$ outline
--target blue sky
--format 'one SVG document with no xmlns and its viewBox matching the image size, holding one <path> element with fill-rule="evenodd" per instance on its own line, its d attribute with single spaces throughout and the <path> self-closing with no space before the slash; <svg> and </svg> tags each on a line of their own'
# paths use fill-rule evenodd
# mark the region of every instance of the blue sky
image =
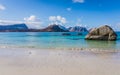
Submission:
<svg viewBox="0 0 120 75">
<path fill-rule="evenodd" d="M 25 23 L 29 25 L 27 26 L 39 28 L 40 27 L 45 27 L 49 25 L 50 24 L 55 23 L 65 25 L 66 27 L 78 25 L 87 26 L 88 28 L 97 27 L 105 24 L 109 24 L 110 26 L 116 30 L 120 30 L 120 0 L 0 0 L 0 23 L 3 24 L 16 23 L 20 23 L 24 22 Z"/>
</svg>

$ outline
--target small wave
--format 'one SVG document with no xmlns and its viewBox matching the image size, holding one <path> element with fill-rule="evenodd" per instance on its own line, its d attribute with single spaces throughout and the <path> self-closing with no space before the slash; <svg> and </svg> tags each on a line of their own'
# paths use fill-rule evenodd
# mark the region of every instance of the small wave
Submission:
<svg viewBox="0 0 120 75">
<path fill-rule="evenodd" d="M 82 38 L 69 38 L 67 39 L 74 40 L 80 40 Z"/>
<path fill-rule="evenodd" d="M 17 48 L 28 49 L 32 49 L 45 50 L 68 50 L 77 51 L 75 50 L 80 51 L 84 51 L 97 52 L 120 52 L 120 50 L 116 49 L 109 49 L 105 48 L 107 49 L 97 48 L 65 48 L 67 47 L 63 48 L 57 48 L 53 47 L 47 48 L 41 48 L 33 46 L 0 46 L 0 48 L 7 48 L 5 49 Z"/>
</svg>

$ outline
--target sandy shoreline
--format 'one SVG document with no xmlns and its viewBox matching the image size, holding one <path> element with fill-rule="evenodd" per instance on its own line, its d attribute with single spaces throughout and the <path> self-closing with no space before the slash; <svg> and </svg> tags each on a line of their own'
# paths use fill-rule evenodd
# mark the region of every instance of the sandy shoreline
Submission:
<svg viewBox="0 0 120 75">
<path fill-rule="evenodd" d="M 118 52 L 96 52 L 90 51 L 68 50 L 47 50 L 23 49 L 17 49 L 0 48 L 0 75 L 119 75 L 120 73 L 120 53 Z"/>
</svg>

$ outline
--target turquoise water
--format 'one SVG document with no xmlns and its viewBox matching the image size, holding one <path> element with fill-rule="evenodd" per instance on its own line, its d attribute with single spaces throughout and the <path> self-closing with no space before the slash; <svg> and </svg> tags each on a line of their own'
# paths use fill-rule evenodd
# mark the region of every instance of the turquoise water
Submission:
<svg viewBox="0 0 120 75">
<path fill-rule="evenodd" d="M 13 33 L 9 32 L 11 33 L 0 33 L 0 47 L 8 47 L 12 48 L 13 46 L 13 48 L 17 47 L 22 48 L 30 48 L 45 49 L 64 49 L 77 48 L 75 49 L 84 48 L 93 48 L 108 49 L 115 49 L 119 50 L 120 48 L 120 37 L 119 35 L 120 33 L 116 33 L 118 34 L 118 40 L 116 41 L 94 41 L 88 40 L 90 41 L 84 40 L 85 34 L 84 35 L 76 36 L 77 33 L 70 33 L 74 36 L 61 36 L 61 33 L 57 32 L 52 32 L 54 33 L 50 32 L 11 32 Z"/>
</svg>

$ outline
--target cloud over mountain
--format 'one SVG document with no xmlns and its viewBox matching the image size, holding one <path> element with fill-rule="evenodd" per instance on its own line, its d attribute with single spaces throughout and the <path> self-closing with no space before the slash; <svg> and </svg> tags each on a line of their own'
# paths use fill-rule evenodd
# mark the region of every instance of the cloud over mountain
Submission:
<svg viewBox="0 0 120 75">
<path fill-rule="evenodd" d="M 24 18 L 25 23 L 29 26 L 27 27 L 34 28 L 40 28 L 43 22 L 41 22 L 41 20 L 34 15 L 31 15 L 31 16 Z"/>
<path fill-rule="evenodd" d="M 50 15 L 49 20 L 52 24 L 61 24 L 62 25 L 67 23 L 67 21 L 65 17 L 59 16 L 51 16 Z"/>
<path fill-rule="evenodd" d="M 41 20 L 34 15 L 32 15 L 23 19 L 28 22 L 39 22 Z"/>
</svg>

